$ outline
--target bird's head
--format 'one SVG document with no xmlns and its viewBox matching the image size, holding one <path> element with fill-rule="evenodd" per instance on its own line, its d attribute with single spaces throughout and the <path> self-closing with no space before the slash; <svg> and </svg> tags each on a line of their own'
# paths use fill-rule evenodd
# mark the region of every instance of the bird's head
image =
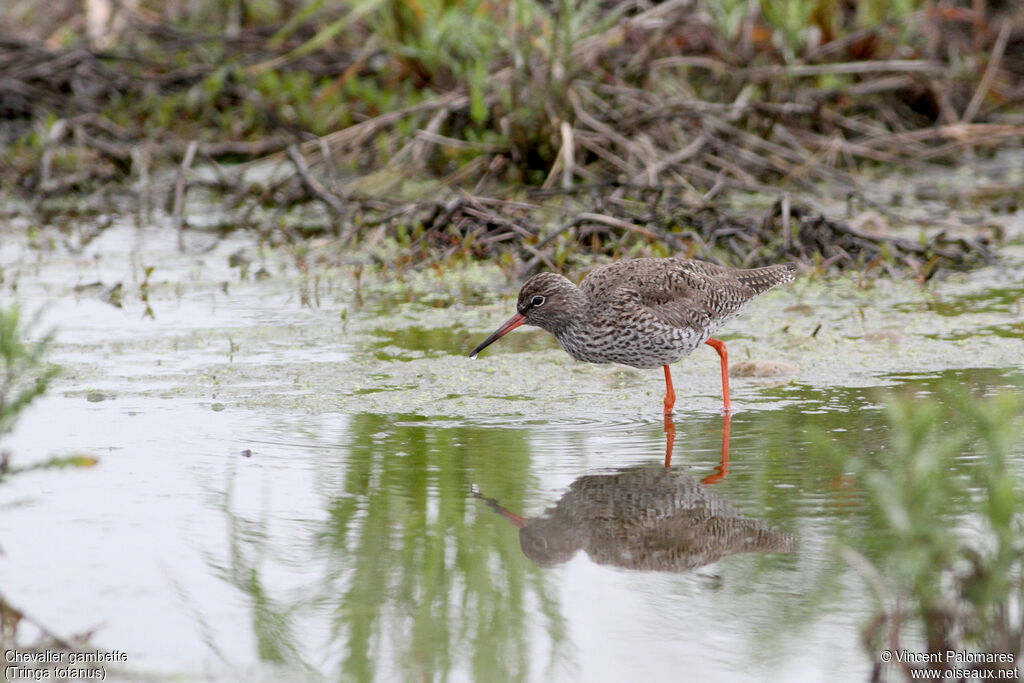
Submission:
<svg viewBox="0 0 1024 683">
<path fill-rule="evenodd" d="M 525 283 L 520 291 L 517 303 L 517 313 L 507 321 L 471 352 L 470 358 L 475 358 L 479 352 L 515 328 L 523 324 L 538 326 L 556 335 L 566 326 L 579 299 L 582 295 L 576 285 L 560 274 L 547 272 L 534 275 Z"/>
</svg>

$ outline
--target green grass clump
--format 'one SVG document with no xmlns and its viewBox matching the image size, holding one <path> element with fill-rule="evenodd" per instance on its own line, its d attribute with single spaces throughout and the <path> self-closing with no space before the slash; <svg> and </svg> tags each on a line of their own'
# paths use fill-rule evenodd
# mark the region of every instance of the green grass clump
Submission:
<svg viewBox="0 0 1024 683">
<path fill-rule="evenodd" d="M 875 455 L 848 456 L 844 465 L 853 470 L 866 493 L 867 525 L 853 533 L 843 554 L 867 577 L 879 600 L 877 616 L 865 630 L 865 642 L 877 667 L 881 650 L 905 647 L 916 652 L 915 640 L 923 636 L 925 651 L 942 655 L 924 666 L 935 669 L 963 668 L 964 664 L 946 660 L 946 651 L 1020 654 L 1024 636 L 1024 522 L 1021 512 L 1024 484 L 1011 454 L 1019 451 L 1024 403 L 1019 393 L 1007 392 L 984 398 L 973 396 L 957 386 L 942 391 L 942 398 L 906 399 L 891 402 L 887 409 L 894 430 L 888 446 Z M 1005 668 L 1013 663 L 985 663 L 984 667 Z"/>
<path fill-rule="evenodd" d="M 33 342 L 25 341 L 26 327 L 22 322 L 20 308 L 12 307 L 7 309 L 0 309 L 0 402 L 0 436 L 9 432 L 24 409 L 45 392 L 50 382 L 57 373 L 59 368 L 45 363 L 44 356 L 52 340 L 52 332 Z"/>
</svg>

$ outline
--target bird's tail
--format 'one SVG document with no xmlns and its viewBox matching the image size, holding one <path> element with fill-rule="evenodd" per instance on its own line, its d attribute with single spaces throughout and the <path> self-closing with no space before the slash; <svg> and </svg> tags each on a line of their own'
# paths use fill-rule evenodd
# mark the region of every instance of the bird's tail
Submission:
<svg viewBox="0 0 1024 683">
<path fill-rule="evenodd" d="M 796 274 L 796 268 L 794 264 L 786 263 L 759 268 L 744 270 L 738 276 L 739 281 L 744 285 L 751 288 L 759 295 L 779 285 L 794 281 Z"/>
</svg>

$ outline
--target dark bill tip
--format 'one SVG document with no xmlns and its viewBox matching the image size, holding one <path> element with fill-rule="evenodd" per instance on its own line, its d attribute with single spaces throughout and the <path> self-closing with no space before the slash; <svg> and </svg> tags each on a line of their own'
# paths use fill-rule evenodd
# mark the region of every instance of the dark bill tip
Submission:
<svg viewBox="0 0 1024 683">
<path fill-rule="evenodd" d="M 516 313 L 493 333 L 488 337 L 469 354 L 469 359 L 475 359 L 479 353 L 481 351 L 507 333 L 524 323 L 526 319 L 522 314 Z"/>
</svg>

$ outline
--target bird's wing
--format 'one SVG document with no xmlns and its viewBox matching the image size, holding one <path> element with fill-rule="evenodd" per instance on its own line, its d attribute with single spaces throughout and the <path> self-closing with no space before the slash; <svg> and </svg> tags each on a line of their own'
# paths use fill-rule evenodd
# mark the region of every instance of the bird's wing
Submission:
<svg viewBox="0 0 1024 683">
<path fill-rule="evenodd" d="M 754 290 L 740 282 L 729 269 L 701 262 L 687 261 L 683 267 L 672 269 L 664 275 L 669 286 L 665 292 L 654 292 L 644 297 L 644 304 L 655 316 L 676 327 L 689 327 L 695 330 L 714 330 L 727 320 L 737 315 L 756 294 Z"/>
<path fill-rule="evenodd" d="M 742 274 L 750 272 L 687 259 L 639 259 L 615 263 L 594 270 L 581 282 L 581 287 L 592 300 L 610 305 L 629 300 L 640 304 L 653 316 L 674 327 L 701 332 L 715 329 L 739 312 L 759 291 L 741 280 Z"/>
</svg>

